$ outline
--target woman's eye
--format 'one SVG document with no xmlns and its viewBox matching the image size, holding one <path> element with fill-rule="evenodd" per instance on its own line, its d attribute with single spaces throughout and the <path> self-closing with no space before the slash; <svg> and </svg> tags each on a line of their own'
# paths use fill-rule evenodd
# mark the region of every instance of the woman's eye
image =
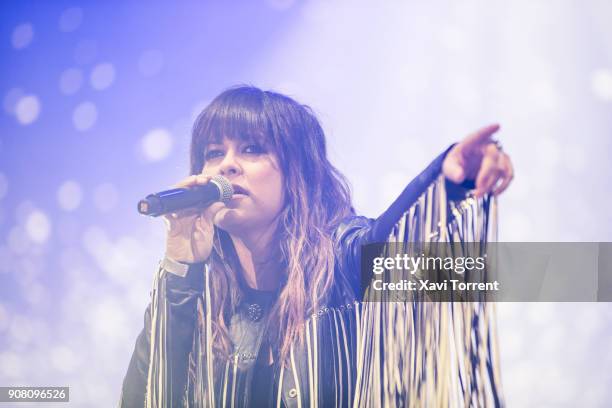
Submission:
<svg viewBox="0 0 612 408">
<path fill-rule="evenodd" d="M 221 157 L 223 154 L 222 150 L 214 149 L 205 152 L 205 159 L 208 160 L 213 159 L 217 157 Z"/>
<path fill-rule="evenodd" d="M 243 150 L 245 153 L 252 154 L 262 154 L 266 152 L 264 148 L 261 146 L 257 144 L 252 144 L 245 146 Z"/>
</svg>

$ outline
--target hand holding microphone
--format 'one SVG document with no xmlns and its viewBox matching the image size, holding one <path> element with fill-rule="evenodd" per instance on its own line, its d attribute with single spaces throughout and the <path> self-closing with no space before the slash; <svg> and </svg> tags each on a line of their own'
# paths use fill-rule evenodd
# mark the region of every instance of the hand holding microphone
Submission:
<svg viewBox="0 0 612 408">
<path fill-rule="evenodd" d="M 204 261 L 209 257 L 212 249 L 214 232 L 213 217 L 225 204 L 232 197 L 233 189 L 228 180 L 221 176 L 194 175 L 184 179 L 176 185 L 174 189 L 150 195 L 145 199 L 140 201 L 138 205 L 139 213 L 155 216 L 162 215 L 167 225 L 166 256 L 176 261 L 184 263 L 196 263 Z"/>
<path fill-rule="evenodd" d="M 217 201 L 228 202 L 232 197 L 233 193 L 233 188 L 229 181 L 224 177 L 219 175 L 212 177 L 199 175 L 195 175 L 185 179 L 173 189 L 160 192 L 149 195 L 138 203 L 138 210 L 141 214 L 153 216 L 157 216 L 192 207 L 205 208 L 213 203 Z M 202 184 L 188 184 L 197 181 L 199 176 L 201 181 L 203 177 L 208 177 L 208 180 Z"/>
</svg>

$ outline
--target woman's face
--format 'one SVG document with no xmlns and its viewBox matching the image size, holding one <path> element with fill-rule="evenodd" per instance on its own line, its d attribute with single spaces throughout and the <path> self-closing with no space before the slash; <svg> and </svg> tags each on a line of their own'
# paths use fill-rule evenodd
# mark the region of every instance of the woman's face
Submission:
<svg viewBox="0 0 612 408">
<path fill-rule="evenodd" d="M 230 233 L 238 235 L 260 231 L 265 231 L 274 222 L 284 206 L 283 176 L 281 172 L 276 154 L 257 142 L 244 140 L 225 138 L 221 141 L 212 141 L 204 148 L 205 163 L 201 173 L 212 176 L 222 175 L 230 181 L 234 188 L 233 198 L 214 217 L 214 224 Z"/>
</svg>

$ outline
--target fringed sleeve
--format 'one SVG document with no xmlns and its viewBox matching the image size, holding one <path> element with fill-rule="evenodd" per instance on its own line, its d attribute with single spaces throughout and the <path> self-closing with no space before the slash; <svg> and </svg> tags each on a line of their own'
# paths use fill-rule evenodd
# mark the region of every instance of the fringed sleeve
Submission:
<svg viewBox="0 0 612 408">
<path fill-rule="evenodd" d="M 358 327 L 356 381 L 353 407 L 381 406 L 436 407 L 503 406 L 497 350 L 494 303 L 478 302 L 437 302 L 418 300 L 398 301 L 384 295 L 375 302 L 364 301 L 356 313 Z M 448 149 L 406 187 L 398 199 L 380 217 L 365 224 L 362 218 L 345 227 L 343 234 L 343 270 L 359 274 L 360 251 L 363 245 L 384 242 L 424 245 L 431 243 L 458 243 L 465 255 L 478 256 L 485 251 L 488 236 L 495 225 L 495 202 L 488 197 L 477 199 L 466 197 L 466 190 L 445 180 L 441 173 L 442 162 Z"/>
<path fill-rule="evenodd" d="M 119 407 L 174 407 L 183 406 L 186 394 L 189 354 L 192 349 L 197 318 L 197 308 L 202 302 L 202 295 L 204 284 L 204 264 L 195 264 L 188 267 L 165 259 L 161 264 L 154 277 L 153 289 L 151 293 L 151 302 L 145 313 L 145 326 L 138 337 L 123 385 Z"/>
</svg>

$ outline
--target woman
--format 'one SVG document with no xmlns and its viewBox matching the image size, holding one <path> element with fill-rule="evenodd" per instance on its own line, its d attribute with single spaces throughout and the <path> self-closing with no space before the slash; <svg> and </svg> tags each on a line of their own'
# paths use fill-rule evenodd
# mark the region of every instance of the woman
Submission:
<svg viewBox="0 0 612 408">
<path fill-rule="evenodd" d="M 168 225 L 166 255 L 156 276 L 152 302 L 145 315 L 145 328 L 139 337 L 123 386 L 121 406 L 273 406 L 335 406 L 366 405 L 390 398 L 402 403 L 419 401 L 401 391 L 379 395 L 365 370 L 370 365 L 364 356 L 384 361 L 384 356 L 367 353 L 364 318 L 366 312 L 356 301 L 360 295 L 359 252 L 363 244 L 386 240 L 398 221 L 441 174 L 454 183 L 475 181 L 475 197 L 501 193 L 513 178 L 510 160 L 490 139 L 499 126 L 487 126 L 444 152 L 406 188 L 392 206 L 374 221 L 354 214 L 346 181 L 327 159 L 324 133 L 310 109 L 281 94 L 244 86 L 223 91 L 199 116 L 194 126 L 191 149 L 191 174 L 177 185 L 187 187 L 207 183 L 213 175 L 223 175 L 234 185 L 235 195 L 227 204 L 217 203 L 204 210 L 191 210 L 165 217 Z M 489 394 L 499 386 L 492 378 Z"/>
</svg>

